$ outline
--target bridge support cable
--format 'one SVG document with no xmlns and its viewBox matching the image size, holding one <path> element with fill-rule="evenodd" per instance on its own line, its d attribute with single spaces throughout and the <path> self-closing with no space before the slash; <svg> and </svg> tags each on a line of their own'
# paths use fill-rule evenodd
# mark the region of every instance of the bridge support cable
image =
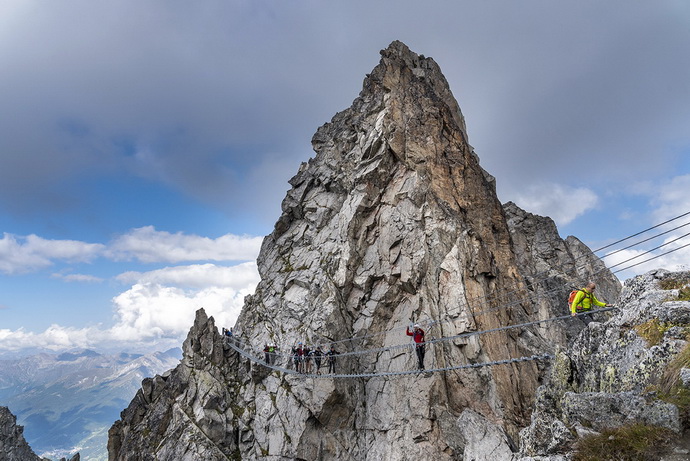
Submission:
<svg viewBox="0 0 690 461">
<path fill-rule="evenodd" d="M 429 328 L 441 324 L 455 322 L 464 319 L 468 319 L 507 309 L 534 300 L 536 296 L 542 296 L 563 291 L 562 288 L 556 288 L 541 292 L 522 295 L 513 300 L 496 305 L 496 301 L 507 298 L 523 290 L 529 291 L 528 287 L 507 291 L 503 291 L 494 295 L 467 299 L 463 306 L 467 312 L 459 318 L 440 320 L 425 319 L 417 322 L 424 328 Z M 672 240 L 612 266 L 603 268 L 593 273 L 590 277 L 594 277 L 603 272 L 625 264 L 646 254 L 690 236 L 690 232 Z M 593 253 L 600 251 L 673 221 L 680 218 L 690 215 L 690 211 L 678 216 L 593 251 Z M 322 341 L 320 345 L 331 344 L 347 344 L 386 334 L 391 330 L 369 334 L 333 341 Z M 683 227 L 690 225 L 690 221 L 674 228 L 607 254 L 601 258 L 607 257 Z M 686 247 L 690 245 L 685 245 L 675 249 L 645 260 L 639 263 L 630 265 L 614 271 L 614 274 L 631 268 Z M 547 278 L 537 278 L 528 282 L 533 285 L 545 280 Z M 472 308 L 481 310 L 472 312 Z M 398 327 L 400 331 L 406 327 Z"/>
<path fill-rule="evenodd" d="M 502 326 L 490 329 L 460 333 L 456 335 L 452 335 L 429 339 L 425 343 L 427 348 L 431 348 L 435 345 L 458 340 L 464 340 L 473 337 L 498 332 L 521 328 L 525 328 L 536 325 L 559 321 L 567 320 L 573 318 L 572 314 L 571 314 L 516 324 Z M 415 347 L 415 343 L 407 342 L 406 343 L 384 346 L 375 348 L 354 350 L 345 352 L 338 352 L 337 359 L 340 368 L 343 359 L 354 358 L 369 354 L 378 354 L 398 351 L 403 352 L 407 350 L 413 351 Z M 283 353 L 279 351 L 269 356 L 269 360 L 283 364 L 285 370 L 294 365 L 292 353 Z M 619 309 L 616 307 L 609 307 L 576 314 L 576 317 L 588 314 L 601 313 Z M 236 336 L 231 339 L 237 347 L 242 348 L 242 343 Z M 328 361 L 327 356 L 321 356 L 322 365 Z M 247 344 L 246 348 L 251 350 L 252 346 Z M 263 360 L 262 362 L 269 364 L 266 360 Z"/>
<path fill-rule="evenodd" d="M 473 320 L 479 316 L 511 308 L 536 299 L 540 296 L 563 291 L 561 287 L 530 294 L 529 287 L 525 286 L 511 291 L 504 291 L 497 293 L 493 297 L 487 296 L 465 299 L 462 305 L 465 311 L 461 316 L 442 320 L 434 320 L 430 318 L 418 321 L 423 328 L 428 330 L 446 324 L 456 324 L 464 319 Z M 355 341 L 363 342 L 368 339 L 393 333 L 397 331 L 402 331 L 407 327 L 398 327 L 382 331 L 339 340 L 330 341 L 324 338 L 319 339 L 320 343 L 314 345 L 341 345 L 346 349 L 356 349 Z M 522 327 L 569 318 L 571 316 L 563 316 L 515 325 L 508 325 L 494 329 L 480 332 L 472 332 L 429 340 L 426 344 L 430 344 L 486 333 Z M 413 348 L 409 343 L 404 345 L 390 346 L 374 349 L 353 350 L 339 354 L 340 358 L 360 355 L 372 352 L 379 352 L 392 351 L 397 348 Z M 644 230 L 636 233 L 593 251 L 595 253 L 608 248 L 683 217 L 690 215 L 690 211 Z M 675 239 L 607 268 L 595 272 L 589 277 L 594 277 L 600 273 L 625 264 L 644 255 L 689 236 L 687 233 Z M 614 271 L 614 274 L 653 260 L 689 246 L 690 244 L 686 244 L 634 264 L 630 264 Z M 603 257 L 608 256 L 640 244 L 690 224 L 686 223 L 654 236 L 612 252 Z M 290 354 L 278 353 L 273 354 L 272 360 L 273 364 L 279 360 L 288 367 L 293 363 Z M 494 303 L 501 297 L 507 297 L 523 290 L 528 294 L 498 305 Z M 535 284 L 547 278 L 530 280 L 529 284 Z M 604 312 L 610 309 L 600 309 L 592 312 Z M 484 309 L 476 311 L 471 310 L 479 307 Z M 469 303 L 476 299 L 478 303 Z M 431 354 L 435 359 L 437 354 Z M 427 330 L 427 337 L 431 336 Z M 324 362 L 328 359 L 323 357 Z"/>
<path fill-rule="evenodd" d="M 399 371 L 390 371 L 366 373 L 334 373 L 330 374 L 300 373 L 295 370 L 289 369 L 275 365 L 271 365 L 236 345 L 232 339 L 225 343 L 242 356 L 259 365 L 270 369 L 288 374 L 301 376 L 305 378 L 321 379 L 332 378 L 363 378 L 392 377 L 433 373 L 457 370 L 479 368 L 498 365 L 518 363 L 527 361 L 552 359 L 554 356 L 548 353 L 493 361 L 442 367 L 437 368 L 419 369 Z"/>
<path fill-rule="evenodd" d="M 351 370 L 349 373 L 336 372 L 329 374 L 308 373 L 298 372 L 296 368 L 291 355 L 283 354 L 276 354 L 267 361 L 257 357 L 256 353 L 249 352 L 251 345 L 244 345 L 237 337 L 227 338 L 225 343 L 242 356 L 264 367 L 287 374 L 299 375 L 314 378 L 332 377 L 337 378 L 353 378 L 358 377 L 367 378 L 383 376 L 400 376 L 414 374 L 422 372 L 429 373 L 521 362 L 530 360 L 547 359 L 552 358 L 551 354 L 547 353 L 482 363 L 442 366 L 436 365 L 437 355 L 442 351 L 436 351 L 435 346 L 451 341 L 518 328 L 524 328 L 544 323 L 570 319 L 574 317 L 570 314 L 551 318 L 527 322 L 519 324 L 502 326 L 491 329 L 464 333 L 429 340 L 425 344 L 426 352 L 432 367 L 425 370 L 414 370 L 369 372 L 365 370 L 373 367 L 388 359 L 388 363 L 400 366 L 408 366 L 416 361 L 414 352 L 416 346 L 411 343 L 400 344 L 356 351 L 340 353 L 335 358 L 335 370 Z M 616 306 L 577 314 L 575 316 L 605 312 L 617 309 Z M 328 369 L 328 358 L 324 356 L 321 360 L 321 369 Z M 362 360 L 364 354 L 376 354 L 376 360 Z M 312 369 L 320 371 L 316 366 L 312 357 Z M 268 363 L 275 360 L 281 364 Z"/>
<path fill-rule="evenodd" d="M 686 216 L 690 215 L 690 211 L 682 214 L 661 223 L 655 225 L 651 227 L 631 235 L 607 245 L 592 251 L 596 253 L 600 251 L 611 247 L 617 244 L 630 239 L 637 236 L 656 228 L 660 227 L 671 222 Z"/>
</svg>

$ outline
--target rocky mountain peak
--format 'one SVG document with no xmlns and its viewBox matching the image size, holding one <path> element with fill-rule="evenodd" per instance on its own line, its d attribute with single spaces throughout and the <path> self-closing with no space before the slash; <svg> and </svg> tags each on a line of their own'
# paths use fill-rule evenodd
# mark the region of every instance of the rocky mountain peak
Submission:
<svg viewBox="0 0 690 461">
<path fill-rule="evenodd" d="M 543 329 L 532 326 L 513 331 L 502 328 L 551 315 L 533 300 L 567 296 L 537 282 L 539 276 L 518 265 L 517 251 L 527 251 L 528 268 L 545 267 L 551 275 L 570 282 L 576 272 L 572 254 L 555 232 L 533 233 L 514 243 L 529 219 L 514 220 L 524 225 L 511 227 L 496 194 L 492 177 L 483 170 L 467 138 L 463 116 L 436 62 L 411 52 L 402 42 L 394 42 L 381 53 L 381 61 L 366 78 L 362 90 L 351 106 L 319 128 L 311 141 L 316 155 L 300 167 L 282 204 L 282 213 L 272 233 L 265 238 L 257 263 L 261 278 L 254 294 L 248 297 L 234 330 L 233 346 L 241 345 L 242 356 L 218 335 L 212 320 L 200 311 L 185 344 L 183 362 L 167 377 L 157 377 L 143 389 L 111 431 L 111 460 L 137 459 L 131 453 L 154 450 L 158 456 L 191 453 L 209 460 L 230 456 L 276 459 L 427 459 L 448 460 L 471 455 L 476 438 L 489 431 L 503 440 L 509 453 L 521 427 L 526 427 L 544 364 L 531 360 L 489 366 L 484 364 L 540 354 L 555 347 Z M 264 344 L 277 346 L 279 367 L 291 367 L 290 351 L 299 341 L 309 345 L 338 346 L 338 374 L 368 376 L 332 378 L 273 371 L 246 357 L 263 357 Z M 390 375 L 417 369 L 418 364 L 405 327 L 419 321 L 427 334 L 426 368 L 434 369 L 476 364 L 473 368 L 444 372 Z M 529 250 L 545 235 L 566 250 L 561 259 Z M 559 267 L 569 260 L 573 274 Z M 195 423 L 186 429 L 179 425 L 186 419 Z"/>
</svg>

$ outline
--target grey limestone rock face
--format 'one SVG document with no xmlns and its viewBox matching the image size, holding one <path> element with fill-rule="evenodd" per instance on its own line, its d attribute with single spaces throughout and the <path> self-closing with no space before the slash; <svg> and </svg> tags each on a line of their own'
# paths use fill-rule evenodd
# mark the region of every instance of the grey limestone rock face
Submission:
<svg viewBox="0 0 690 461">
<path fill-rule="evenodd" d="M 523 210 L 511 201 L 504 205 L 508 225 L 514 245 L 518 265 L 527 282 L 529 289 L 534 293 L 533 302 L 539 319 L 547 319 L 568 314 L 567 301 L 570 290 L 584 287 L 590 280 L 597 284 L 597 298 L 613 304 L 620 295 L 621 285 L 617 278 L 606 268 L 601 260 L 590 249 L 574 236 L 569 236 L 564 240 L 560 238 L 556 225 L 551 218 L 538 216 Z M 548 324 L 543 327 L 541 333 L 552 344 L 570 344 L 585 325 L 578 318 L 572 321 Z M 602 317 L 606 314 L 597 314 Z"/>
<path fill-rule="evenodd" d="M 551 374 L 546 384 L 539 388 L 530 426 L 521 431 L 521 455 L 526 456 L 564 455 L 570 452 L 575 441 L 587 432 L 616 428 L 635 423 L 664 427 L 681 434 L 683 427 L 678 408 L 674 405 L 660 400 L 658 394 L 648 391 L 658 384 L 670 362 L 688 345 L 687 335 L 678 333 L 676 329 L 687 331 L 690 302 L 673 301 L 673 290 L 662 290 L 658 282 L 669 277 L 687 279 L 689 274 L 658 270 L 627 280 L 618 303 L 619 309 L 613 317 L 604 323 L 594 322 L 582 331 L 570 347 L 559 352 L 552 364 Z M 651 322 L 675 323 L 675 328 L 667 328 L 656 344 L 650 344 L 640 332 Z M 677 379 L 682 382 L 682 369 Z"/>
<path fill-rule="evenodd" d="M 145 379 L 133 400 L 109 432 L 108 450 L 109 459 L 126 460 L 158 460 L 162 459 L 189 460 L 225 460 L 237 455 L 240 432 L 245 428 L 242 419 L 245 409 L 234 403 L 238 400 L 236 393 L 242 383 L 250 380 L 249 370 L 240 366 L 237 355 L 228 350 L 215 326 L 213 318 L 208 318 L 203 310 L 199 310 L 194 323 L 183 346 L 183 360 L 177 368 L 163 375 Z"/>
<path fill-rule="evenodd" d="M 682 382 L 685 387 L 690 388 L 690 368 L 682 368 L 680 371 L 680 378 Z"/>
<path fill-rule="evenodd" d="M 629 424 L 638 423 L 665 427 L 679 433 L 681 429 L 680 425 L 678 408 L 674 405 L 658 400 L 654 395 L 646 396 L 630 392 L 608 393 L 603 392 L 591 393 L 579 393 L 569 392 L 565 394 L 562 402 L 565 421 L 573 425 L 586 421 L 593 431 L 601 432 L 606 429 L 612 429 Z"/>
<path fill-rule="evenodd" d="M 508 215 L 517 221 L 518 209 L 507 213 L 496 196 L 494 178 L 483 170 L 468 140 L 463 116 L 437 64 L 395 41 L 381 53 L 381 62 L 365 79 L 361 93 L 348 108 L 318 129 L 311 142 L 316 155 L 300 167 L 282 204 L 282 213 L 272 233 L 265 238 L 257 261 L 261 279 L 254 294 L 248 297 L 234 330 L 236 340 L 258 357 L 264 344 L 274 344 L 285 354 L 297 341 L 327 345 L 334 342 L 343 354 L 373 349 L 383 352 L 343 356 L 338 362 L 339 373 L 386 373 L 416 369 L 413 349 L 388 349 L 407 342 L 405 327 L 416 320 L 427 329 L 427 340 L 446 338 L 530 321 L 549 313 L 544 302 L 552 285 L 536 283 L 536 271 L 545 270 L 555 280 L 570 280 L 580 275 L 575 263 L 562 267 L 576 255 L 576 243 L 556 242 L 568 256 L 549 258 L 543 236 L 527 225 L 511 225 Z M 110 432 L 110 460 L 161 459 L 324 459 L 391 460 L 416 459 L 492 459 L 490 454 L 506 456 L 514 452 L 519 429 L 527 425 L 544 364 L 534 361 L 441 372 L 388 377 L 334 378 L 300 376 L 267 370 L 226 348 L 212 321 L 201 310 L 185 344 L 183 362 L 168 375 L 148 380 Z M 429 369 L 496 361 L 552 351 L 556 344 L 545 328 L 527 327 L 429 344 L 425 359 Z M 535 245 L 540 248 L 519 261 L 515 254 Z"/>
</svg>

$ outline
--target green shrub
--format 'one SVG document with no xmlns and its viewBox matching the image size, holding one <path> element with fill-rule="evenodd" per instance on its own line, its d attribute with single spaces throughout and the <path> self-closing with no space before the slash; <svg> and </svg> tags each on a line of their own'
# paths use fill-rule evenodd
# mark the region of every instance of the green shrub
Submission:
<svg viewBox="0 0 690 461">
<path fill-rule="evenodd" d="M 660 281 L 659 285 L 661 289 L 666 290 L 672 290 L 676 289 L 679 290 L 678 296 L 670 300 L 690 301 L 690 278 L 688 277 L 674 278 L 670 277 Z"/>
<path fill-rule="evenodd" d="M 659 344 L 664 335 L 664 333 L 674 325 L 664 322 L 660 322 L 656 317 L 642 324 L 633 327 L 639 336 L 645 339 L 649 347 Z"/>
<path fill-rule="evenodd" d="M 690 368 L 690 343 L 687 343 L 683 349 L 674 357 L 665 369 L 660 380 L 660 391 L 663 393 L 670 393 L 673 388 L 679 385 L 680 377 L 680 370 L 683 368 Z"/>
<path fill-rule="evenodd" d="M 664 290 L 680 289 L 684 287 L 690 283 L 690 277 L 682 277 L 680 278 L 669 277 L 662 279 L 659 283 L 660 288 Z"/>
<path fill-rule="evenodd" d="M 583 437 L 576 445 L 576 452 L 572 461 L 604 461 L 608 460 L 645 461 L 651 461 L 658 460 L 663 449 L 669 445 L 673 432 L 665 428 L 640 424 L 635 424 L 610 430 L 605 430 L 601 434 Z"/>
<path fill-rule="evenodd" d="M 690 343 L 688 343 L 673 359 L 667 366 L 659 381 L 658 395 L 659 399 L 675 405 L 678 407 L 684 426 L 690 425 L 690 389 L 684 387 L 680 381 L 680 372 L 681 368 L 690 368 Z"/>
</svg>

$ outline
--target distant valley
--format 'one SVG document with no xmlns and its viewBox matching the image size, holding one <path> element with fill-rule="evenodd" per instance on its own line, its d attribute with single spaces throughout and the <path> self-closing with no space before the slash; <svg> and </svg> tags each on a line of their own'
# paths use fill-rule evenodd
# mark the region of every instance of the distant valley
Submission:
<svg viewBox="0 0 690 461">
<path fill-rule="evenodd" d="M 100 354 L 91 350 L 81 350 L 58 354 L 41 353 L 18 359 L 0 360 L 0 405 L 7 406 L 17 417 L 17 423 L 24 426 L 24 435 L 30 445 L 37 454 L 53 459 L 69 456 L 78 450 L 84 460 L 107 460 L 107 431 L 140 388 L 142 379 L 162 373 L 178 365 L 182 350 L 175 348 L 167 351 L 148 354 Z"/>
</svg>

